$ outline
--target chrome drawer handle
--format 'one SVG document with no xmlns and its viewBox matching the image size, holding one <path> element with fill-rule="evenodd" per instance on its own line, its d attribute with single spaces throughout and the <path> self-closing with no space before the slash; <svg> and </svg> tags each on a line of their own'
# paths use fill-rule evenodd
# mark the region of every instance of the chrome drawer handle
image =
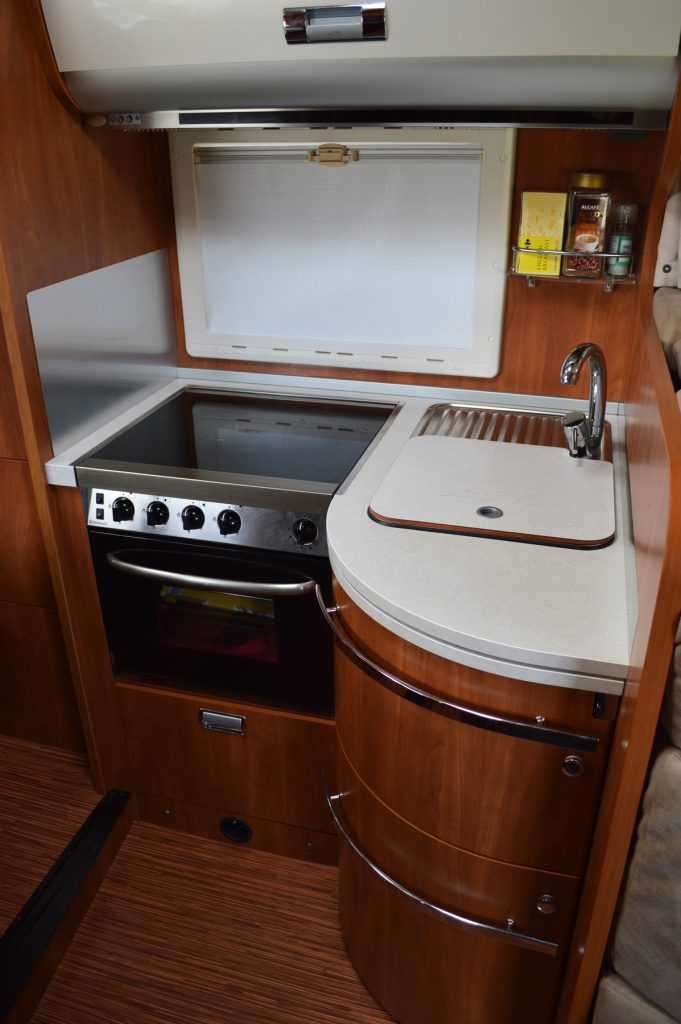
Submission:
<svg viewBox="0 0 681 1024">
<path fill-rule="evenodd" d="M 200 712 L 199 720 L 202 727 L 207 730 L 223 732 L 236 735 L 246 735 L 246 718 L 242 715 L 214 711 L 201 707 Z"/>
<path fill-rule="evenodd" d="M 342 822 L 333 804 L 342 799 L 342 794 L 329 795 L 326 777 L 324 772 L 323 780 L 325 795 L 332 819 L 340 835 L 361 861 L 388 887 L 416 904 L 426 913 L 446 923 L 483 934 L 497 937 L 508 943 L 555 957 L 559 948 L 557 943 L 514 931 L 514 921 L 508 918 L 504 926 L 473 918 L 468 918 L 439 906 L 408 889 L 389 875 L 373 861 L 359 845 L 349 830 Z"/>
<path fill-rule="evenodd" d="M 296 583 L 265 583 L 213 578 L 173 572 L 135 564 L 118 557 L 120 553 L 108 552 L 105 558 L 111 567 L 118 571 L 175 586 L 182 586 L 229 593 L 235 593 L 246 596 L 275 597 L 293 597 L 312 593 L 318 585 L 311 579 Z"/>
<path fill-rule="evenodd" d="M 316 595 L 322 613 L 343 652 L 364 672 L 389 691 L 427 710 L 461 723 L 485 730 L 527 740 L 589 752 L 598 751 L 599 738 L 554 729 L 536 721 L 508 719 L 453 703 L 404 681 L 378 665 L 357 648 L 341 627 L 336 617 L 338 609 L 327 609 L 321 590 L 317 585 Z"/>
</svg>

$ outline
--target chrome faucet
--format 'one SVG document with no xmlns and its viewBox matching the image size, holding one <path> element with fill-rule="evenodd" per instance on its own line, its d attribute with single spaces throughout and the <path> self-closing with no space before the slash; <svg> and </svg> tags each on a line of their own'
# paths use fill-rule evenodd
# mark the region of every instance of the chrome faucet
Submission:
<svg viewBox="0 0 681 1024">
<path fill-rule="evenodd" d="M 561 384 L 576 384 L 584 361 L 588 359 L 590 376 L 590 387 L 588 415 L 578 412 L 570 412 L 563 416 L 561 422 L 565 432 L 569 450 L 571 456 L 595 458 L 599 456 L 605 424 L 605 410 L 607 386 L 607 377 L 604 354 L 596 344 L 586 343 L 576 347 L 569 352 L 563 363 L 560 374 Z"/>
</svg>

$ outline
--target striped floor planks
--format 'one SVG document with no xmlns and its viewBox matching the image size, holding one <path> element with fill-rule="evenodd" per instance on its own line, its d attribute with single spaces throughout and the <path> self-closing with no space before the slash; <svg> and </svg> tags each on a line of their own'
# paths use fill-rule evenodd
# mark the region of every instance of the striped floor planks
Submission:
<svg viewBox="0 0 681 1024">
<path fill-rule="evenodd" d="M 50 867 L 99 801 L 99 796 L 94 790 L 84 757 L 78 754 L 0 735 L 0 934 L 8 926 Z"/>
<path fill-rule="evenodd" d="M 132 830 L 34 1016 L 33 1024 L 296 1024 L 386 1024 L 391 1020 L 374 1002 L 359 981 L 343 949 L 336 913 L 337 870 L 171 832 L 152 825 L 136 824 Z"/>
</svg>

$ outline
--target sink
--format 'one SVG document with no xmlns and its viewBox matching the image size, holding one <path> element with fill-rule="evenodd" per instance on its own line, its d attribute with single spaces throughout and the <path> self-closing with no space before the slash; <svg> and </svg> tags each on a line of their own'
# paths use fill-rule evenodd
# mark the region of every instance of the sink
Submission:
<svg viewBox="0 0 681 1024">
<path fill-rule="evenodd" d="M 517 443 L 502 443 L 500 420 L 494 428 L 480 414 L 464 428 L 464 416 L 449 413 L 439 420 L 430 420 L 406 442 L 370 502 L 368 512 L 373 520 L 387 526 L 578 548 L 594 548 L 608 545 L 615 536 L 614 476 L 610 461 L 571 458 L 564 442 L 558 447 L 544 442 L 542 430 L 549 431 L 545 421 L 530 425 L 536 440 L 518 440 L 525 419 L 548 419 L 544 414 L 509 413 L 504 410 L 492 410 L 498 417 L 516 417 L 507 421 L 507 440 Z M 491 429 L 498 431 L 493 440 L 481 435 Z M 447 422 L 446 433 L 438 432 L 438 423 Z M 482 412 L 458 408 L 457 413 Z M 523 436 L 531 436 L 527 423 Z M 467 432 L 473 422 L 473 434 Z M 466 429 L 466 434 L 452 432 Z"/>
<path fill-rule="evenodd" d="M 568 451 L 561 421 L 563 413 L 553 413 L 539 410 L 535 411 L 507 408 L 461 405 L 454 403 L 440 403 L 429 407 L 416 429 L 415 436 L 440 436 L 559 448 Z M 602 452 L 599 458 L 611 462 L 611 435 L 610 426 L 606 420 Z"/>
</svg>

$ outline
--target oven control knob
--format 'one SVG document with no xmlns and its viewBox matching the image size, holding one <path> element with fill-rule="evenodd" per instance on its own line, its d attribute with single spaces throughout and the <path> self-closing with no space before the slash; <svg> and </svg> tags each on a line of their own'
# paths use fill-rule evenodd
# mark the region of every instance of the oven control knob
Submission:
<svg viewBox="0 0 681 1024">
<path fill-rule="evenodd" d="M 184 530 L 189 531 L 199 529 L 204 525 L 205 517 L 203 512 L 198 506 L 190 505 L 184 508 L 181 514 L 182 525 Z"/>
<path fill-rule="evenodd" d="M 112 517 L 114 522 L 129 521 L 134 518 L 135 510 L 133 502 L 129 499 L 124 497 L 117 497 L 112 504 Z"/>
<path fill-rule="evenodd" d="M 219 514 L 217 518 L 217 522 L 220 534 L 224 536 L 238 533 L 241 529 L 242 521 L 240 515 L 235 511 L 228 509 L 224 509 Z"/>
<path fill-rule="evenodd" d="M 296 521 L 293 525 L 292 531 L 295 540 L 299 545 L 306 546 L 313 544 L 316 540 L 318 536 L 318 529 L 316 524 L 310 519 L 303 518 Z"/>
<path fill-rule="evenodd" d="M 157 526 L 166 524 L 169 519 L 169 510 L 166 504 L 160 501 L 152 501 L 148 506 L 146 511 L 147 525 L 152 526 Z"/>
</svg>

